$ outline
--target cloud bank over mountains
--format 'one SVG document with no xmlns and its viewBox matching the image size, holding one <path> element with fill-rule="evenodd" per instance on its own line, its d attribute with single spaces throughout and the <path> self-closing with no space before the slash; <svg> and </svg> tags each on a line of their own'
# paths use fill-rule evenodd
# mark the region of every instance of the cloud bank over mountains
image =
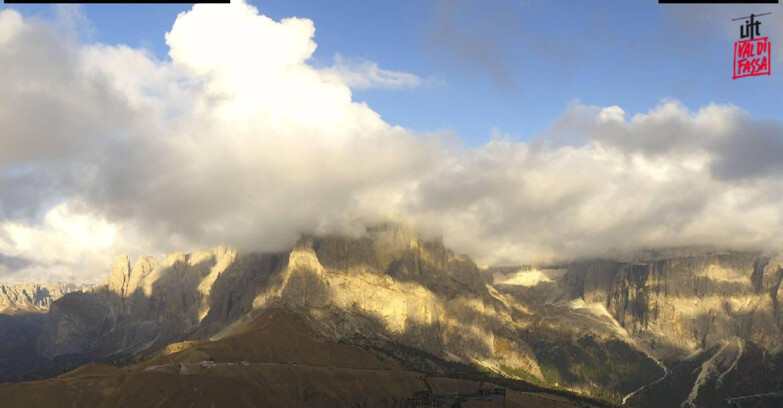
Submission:
<svg viewBox="0 0 783 408">
<path fill-rule="evenodd" d="M 693 111 L 675 101 L 665 101 L 648 112 L 630 117 L 621 108 L 572 104 L 550 128 L 527 143 L 499 137 L 482 147 L 470 149 L 441 134 L 419 134 L 385 121 L 365 103 L 353 101 L 351 88 L 411 88 L 423 83 L 417 75 L 383 69 L 372 62 L 337 58 L 333 67 L 318 68 L 309 61 L 316 48 L 314 22 L 299 17 L 273 21 L 245 2 L 228 5 L 197 5 L 179 16 L 166 36 L 170 61 L 159 61 L 143 50 L 120 45 L 86 44 L 59 34 L 52 23 L 26 18 L 11 9 L 0 12 L 0 124 L 0 281 L 39 280 L 93 281 L 102 278 L 111 259 L 120 251 L 135 254 L 226 244 L 245 249 L 272 251 L 290 247 L 301 233 L 360 233 L 364 224 L 392 219 L 418 224 L 423 230 L 443 234 L 446 244 L 486 264 L 547 262 L 641 247 L 708 244 L 744 248 L 779 248 L 783 226 L 783 122 L 756 118 L 735 105 L 712 105 Z"/>
</svg>

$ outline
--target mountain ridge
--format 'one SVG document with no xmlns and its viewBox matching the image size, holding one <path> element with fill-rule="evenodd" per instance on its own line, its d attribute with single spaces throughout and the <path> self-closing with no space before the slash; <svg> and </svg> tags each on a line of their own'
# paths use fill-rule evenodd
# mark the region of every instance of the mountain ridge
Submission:
<svg viewBox="0 0 783 408">
<path fill-rule="evenodd" d="M 679 388 L 663 406 L 694 405 L 742 391 L 726 380 L 747 372 L 747 364 L 760 366 L 758 372 L 774 373 L 781 336 L 777 305 L 783 260 L 779 255 L 729 251 L 645 255 L 631 260 L 580 260 L 557 270 L 506 267 L 481 269 L 467 256 L 451 253 L 440 239 L 424 238 L 404 225 L 387 224 L 367 229 L 362 237 L 304 235 L 290 251 L 270 254 L 243 252 L 225 247 L 190 252 L 176 251 L 160 259 L 141 257 L 132 263 L 126 255 L 118 257 L 104 282 L 54 301 L 37 338 L 36 351 L 46 361 L 64 361 L 63 369 L 94 361 L 137 361 L 175 344 L 228 338 L 242 330 L 267 309 L 282 307 L 310 317 L 317 332 L 331 341 L 380 350 L 408 349 L 397 357 L 423 371 L 444 369 L 432 359 L 409 360 L 414 349 L 447 361 L 478 367 L 507 377 L 579 393 L 612 402 L 640 406 L 667 387 L 690 383 L 691 389 Z M 688 365 L 692 355 L 704 360 L 702 369 Z M 769 387 L 783 386 L 783 379 L 759 383 Z M 761 362 L 754 349 L 773 357 Z M 716 388 L 707 393 L 705 384 Z"/>
<path fill-rule="evenodd" d="M 84 289 L 88 285 L 79 285 L 71 283 L 59 282 L 23 282 L 19 283 L 0 283 L 0 312 L 5 314 L 22 312 L 35 313 L 45 313 L 49 308 L 52 302 L 55 301 L 68 293 Z"/>
</svg>

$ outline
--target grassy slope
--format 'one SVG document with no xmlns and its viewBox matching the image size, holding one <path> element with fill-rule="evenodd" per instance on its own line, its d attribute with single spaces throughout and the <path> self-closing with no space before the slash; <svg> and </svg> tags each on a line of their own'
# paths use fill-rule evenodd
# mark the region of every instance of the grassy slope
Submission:
<svg viewBox="0 0 783 408">
<path fill-rule="evenodd" d="M 431 389 L 437 392 L 472 392 L 482 385 L 481 379 L 451 379 L 440 377 L 425 377 L 420 373 L 407 369 L 388 354 L 354 345 L 337 343 L 318 336 L 299 315 L 280 310 L 274 310 L 260 316 L 243 331 L 217 341 L 185 344 L 169 348 L 177 352 L 155 356 L 139 363 L 121 368 L 98 364 L 89 364 L 59 377 L 35 382 L 0 385 L 0 400 L 6 408 L 38 406 L 57 407 L 293 407 L 397 407 L 415 392 Z M 570 397 L 543 392 L 510 392 L 507 397 L 506 406 L 567 408 L 586 405 Z M 500 403 L 474 403 L 465 406 L 483 407 L 500 406 Z"/>
</svg>

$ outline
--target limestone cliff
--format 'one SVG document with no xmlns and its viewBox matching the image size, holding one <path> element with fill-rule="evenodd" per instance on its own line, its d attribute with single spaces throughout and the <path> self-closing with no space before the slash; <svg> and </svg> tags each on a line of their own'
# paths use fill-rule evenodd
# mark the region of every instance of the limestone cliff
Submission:
<svg viewBox="0 0 783 408">
<path fill-rule="evenodd" d="M 39 313 L 48 311 L 52 302 L 60 298 L 64 295 L 81 289 L 82 287 L 77 285 L 66 283 L 31 283 L 9 284 L 0 284 L 0 314 L 14 313 L 19 312 L 37 312 Z"/>
<path fill-rule="evenodd" d="M 679 249 L 664 251 L 650 251 L 622 261 L 601 260 L 576 262 L 570 265 L 566 274 L 558 283 L 562 298 L 573 303 L 577 301 L 603 311 L 614 321 L 621 333 L 656 360 L 661 367 L 665 367 L 665 374 L 647 386 L 627 395 L 622 399 L 640 407 L 674 406 L 685 407 L 716 406 L 723 403 L 722 399 L 738 395 L 770 392 L 783 387 L 781 372 L 783 337 L 780 303 L 781 297 L 780 283 L 783 278 L 783 257 L 775 254 L 698 249 L 693 250 Z"/>
<path fill-rule="evenodd" d="M 254 302 L 255 309 L 276 302 L 281 302 L 319 316 L 323 331 L 337 338 L 348 338 L 356 334 L 367 337 L 385 338 L 446 358 L 479 364 L 496 369 L 503 365 L 526 373 L 537 378 L 543 378 L 530 346 L 519 340 L 508 308 L 491 294 L 482 280 L 477 267 L 468 257 L 451 254 L 439 240 L 422 240 L 411 231 L 399 226 L 369 229 L 367 236 L 356 239 L 342 237 L 306 238 L 300 241 L 290 255 L 288 265 L 279 275 L 279 281 L 269 286 Z"/>
<path fill-rule="evenodd" d="M 52 304 L 36 347 L 49 360 L 73 363 L 119 359 L 150 354 L 178 341 L 230 337 L 265 310 L 281 307 L 309 316 L 319 334 L 336 341 L 387 350 L 403 348 L 450 361 L 475 365 L 506 375 L 599 397 L 620 404 L 669 383 L 683 390 L 671 394 L 673 401 L 698 405 L 704 398 L 700 393 L 706 384 L 721 391 L 712 396 L 731 391 L 720 384 L 743 370 L 742 360 L 762 364 L 760 372 L 778 375 L 774 363 L 781 341 L 779 298 L 783 258 L 766 254 L 719 251 L 669 254 L 655 253 L 622 260 L 577 261 L 563 267 L 538 270 L 534 267 L 481 270 L 467 256 L 452 254 L 439 239 L 426 239 L 405 226 L 390 224 L 371 227 L 361 236 L 303 236 L 290 251 L 272 254 L 241 252 L 222 247 L 190 253 L 174 252 L 160 260 L 145 256 L 133 262 L 125 256 L 117 258 L 106 281 L 86 291 L 66 295 Z"/>
<path fill-rule="evenodd" d="M 141 257 L 131 266 L 127 256 L 118 257 L 107 280 L 85 292 L 72 294 L 53 304 L 40 340 L 41 353 L 50 358 L 76 354 L 97 358 L 112 356 L 125 356 L 156 349 L 182 339 L 216 332 L 250 311 L 255 294 L 266 282 L 271 273 L 279 268 L 281 256 L 272 254 L 239 254 L 231 249 L 220 247 L 192 253 L 177 252 L 169 254 L 161 261 L 148 257 Z"/>
<path fill-rule="evenodd" d="M 641 258 L 632 262 L 592 261 L 573 263 L 561 283 L 570 297 L 604 305 L 617 322 L 635 336 L 647 342 L 653 351 L 663 357 L 684 356 L 699 350 L 709 349 L 730 339 L 739 338 L 769 349 L 778 348 L 783 342 L 781 327 L 783 317 L 780 312 L 780 283 L 783 278 L 783 258 L 754 253 L 718 252 L 719 253 L 680 255 L 675 257 Z"/>
<path fill-rule="evenodd" d="M 538 378 L 543 378 L 533 352 L 518 336 L 507 306 L 491 295 L 476 266 L 468 257 L 451 254 L 439 239 L 423 240 L 413 230 L 397 225 L 383 225 L 368 229 L 364 236 L 356 238 L 338 236 L 304 237 L 290 252 L 282 254 L 239 253 L 223 247 L 194 253 L 174 252 L 160 262 L 144 256 L 132 265 L 127 257 L 121 255 L 114 264 L 106 281 L 87 292 L 68 296 L 53 305 L 39 343 L 42 353 L 49 358 L 77 355 L 93 358 L 112 358 L 154 351 L 174 341 L 201 338 L 228 333 L 245 318 L 272 304 L 283 304 L 306 313 L 321 317 L 322 331 L 331 336 L 345 339 L 357 335 L 372 341 L 390 341 L 423 350 L 441 357 L 498 368 L 502 365 Z"/>
</svg>

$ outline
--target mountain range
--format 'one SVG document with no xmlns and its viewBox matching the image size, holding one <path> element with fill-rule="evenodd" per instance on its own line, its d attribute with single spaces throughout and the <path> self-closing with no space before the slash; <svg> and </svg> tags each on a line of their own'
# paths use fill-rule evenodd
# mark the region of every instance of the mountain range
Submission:
<svg viewBox="0 0 783 408">
<path fill-rule="evenodd" d="M 187 253 L 177 251 L 163 258 L 118 256 L 104 282 L 93 286 L 53 285 L 0 286 L 0 363 L 0 399 L 14 406 L 108 406 L 403 406 L 416 392 L 429 391 L 438 394 L 469 394 L 490 384 L 507 388 L 506 406 L 554 406 L 710 407 L 722 405 L 725 398 L 783 389 L 780 298 L 783 263 L 781 254 L 700 248 L 679 248 L 639 252 L 621 259 L 585 259 L 552 266 L 503 266 L 480 268 L 468 256 L 453 254 L 440 239 L 430 239 L 401 224 L 371 226 L 363 236 L 304 236 L 288 251 L 277 253 L 245 252 L 223 247 Z M 469 406 L 491 406 L 494 402 L 471 402 Z M 758 402 L 756 406 L 775 406 L 772 400 Z"/>
</svg>

